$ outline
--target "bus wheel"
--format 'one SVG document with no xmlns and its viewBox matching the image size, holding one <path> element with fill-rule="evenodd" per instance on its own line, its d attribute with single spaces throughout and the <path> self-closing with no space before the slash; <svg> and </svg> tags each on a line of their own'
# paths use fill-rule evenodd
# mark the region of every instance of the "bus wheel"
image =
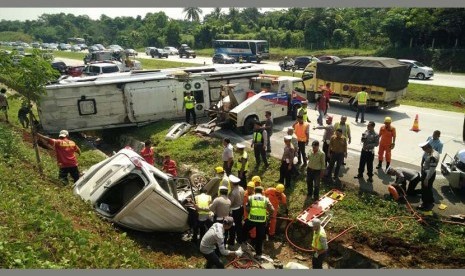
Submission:
<svg viewBox="0 0 465 276">
<path fill-rule="evenodd" d="M 243 128 L 242 129 L 243 134 L 251 134 L 253 133 L 254 123 L 255 125 L 256 117 L 254 116 L 250 116 L 245 120 Z"/>
</svg>

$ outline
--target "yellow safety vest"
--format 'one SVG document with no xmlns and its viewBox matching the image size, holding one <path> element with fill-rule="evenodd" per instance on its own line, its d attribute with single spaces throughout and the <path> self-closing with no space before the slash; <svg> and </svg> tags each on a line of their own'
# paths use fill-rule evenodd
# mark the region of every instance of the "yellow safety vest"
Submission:
<svg viewBox="0 0 465 276">
<path fill-rule="evenodd" d="M 206 194 L 200 194 L 195 197 L 198 207 L 202 209 L 208 209 L 209 205 L 209 202 L 211 202 L 211 196 Z M 200 210 L 198 211 L 199 215 L 200 215 L 204 214 L 208 216 L 209 212 L 208 210 Z"/>
<path fill-rule="evenodd" d="M 255 196 L 251 196 L 252 197 L 249 197 L 250 206 L 251 204 L 250 211 L 248 217 L 249 220 L 253 222 L 265 222 L 266 220 L 266 203 L 264 195 L 260 200 L 255 198 Z"/>
<path fill-rule="evenodd" d="M 253 142 L 256 143 L 263 143 L 263 138 L 262 131 L 255 131 L 253 137 Z"/>
<path fill-rule="evenodd" d="M 367 92 L 363 91 L 360 91 L 357 95 L 357 99 L 358 105 L 366 105 L 367 101 Z"/>
<path fill-rule="evenodd" d="M 195 101 L 193 96 L 185 96 L 184 98 L 185 104 L 185 108 L 188 109 L 193 109 L 194 107 L 194 101 Z"/>
<path fill-rule="evenodd" d="M 323 250 L 324 248 L 320 241 L 320 237 L 324 237 L 325 238 L 327 237 L 324 229 L 320 225 L 320 228 L 318 232 L 315 232 L 313 233 L 312 248 L 316 248 L 318 250 Z"/>
<path fill-rule="evenodd" d="M 350 130 L 350 126 L 346 123 L 345 125 L 346 127 L 344 132 L 343 133 L 344 136 L 348 138 L 348 134 Z M 340 122 L 336 122 L 338 123 L 335 123 L 334 128 L 335 131 L 340 128 Z"/>
<path fill-rule="evenodd" d="M 308 115 L 307 114 L 307 108 L 301 107 L 300 109 L 299 107 L 298 114 L 302 114 L 303 116 L 303 121 L 306 122 L 307 122 Z"/>
<path fill-rule="evenodd" d="M 238 172 L 241 168 L 242 166 L 242 160 L 246 160 L 245 164 L 244 171 L 248 171 L 248 153 L 244 150 L 243 154 L 242 155 L 238 160 L 239 161 L 235 163 L 237 171 L 238 169 Z"/>
</svg>

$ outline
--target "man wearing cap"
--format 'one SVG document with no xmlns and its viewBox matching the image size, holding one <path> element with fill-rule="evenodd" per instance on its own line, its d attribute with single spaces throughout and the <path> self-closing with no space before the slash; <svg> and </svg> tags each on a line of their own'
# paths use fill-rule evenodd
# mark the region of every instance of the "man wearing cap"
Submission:
<svg viewBox="0 0 465 276">
<path fill-rule="evenodd" d="M 204 189 L 202 188 L 199 195 L 195 196 L 195 207 L 198 213 L 197 222 L 194 226 L 193 232 L 193 236 L 192 241 L 196 243 L 197 241 L 197 235 L 200 233 L 199 239 L 202 240 L 203 236 L 205 235 L 206 231 L 211 225 L 209 205 L 211 204 L 212 200 L 211 196 L 206 194 Z"/>
<path fill-rule="evenodd" d="M 59 168 L 59 179 L 66 185 L 68 182 L 68 175 L 69 173 L 76 183 L 80 176 L 79 174 L 77 158 L 76 159 L 75 153 L 81 154 L 81 149 L 77 146 L 75 142 L 69 139 L 69 134 L 67 130 L 61 130 L 59 134 L 59 139 L 53 139 L 44 135 L 37 133 L 39 139 L 41 139 L 50 145 L 54 147 L 56 154 L 57 161 Z"/>
<path fill-rule="evenodd" d="M 322 269 L 322 264 L 326 257 L 328 248 L 327 236 L 325 231 L 321 223 L 321 219 L 315 218 L 311 220 L 313 232 L 312 245 L 312 250 L 314 251 L 312 259 L 312 269 Z"/>
<path fill-rule="evenodd" d="M 254 245 L 255 252 L 256 254 L 255 258 L 261 258 L 263 241 L 265 237 L 266 233 L 266 229 L 267 213 L 272 214 L 274 213 L 274 208 L 270 202 L 268 198 L 262 195 L 263 191 L 263 187 L 259 186 L 255 188 L 255 194 L 249 197 L 246 207 L 248 214 L 248 216 L 244 223 L 242 236 L 244 238 L 241 242 L 243 246 L 247 240 L 248 233 L 252 228 L 256 227 L 256 237 Z"/>
<path fill-rule="evenodd" d="M 273 119 L 270 111 L 266 111 L 265 114 L 265 118 L 266 118 L 264 126 L 264 128 L 267 132 L 267 147 L 266 151 L 267 153 L 271 153 L 271 144 L 270 139 L 273 133 Z"/>
<path fill-rule="evenodd" d="M 278 182 L 279 183 L 283 183 L 285 187 L 290 187 L 291 185 L 291 179 L 292 173 L 293 161 L 295 154 L 294 150 L 291 145 L 291 142 L 292 136 L 288 135 L 284 136 L 284 141 L 285 145 L 283 153 L 281 160 L 280 172 L 280 176 Z"/>
<path fill-rule="evenodd" d="M 308 146 L 309 140 L 309 129 L 310 127 L 308 123 L 304 121 L 302 116 L 298 114 L 297 121 L 293 126 L 298 142 L 298 151 L 297 155 L 298 159 L 298 165 L 302 164 L 302 159 L 303 161 L 304 166 L 306 166 L 307 162 L 305 148 L 307 144 Z"/>
<path fill-rule="evenodd" d="M 242 240 L 242 223 L 244 210 L 243 205 L 243 201 L 245 192 L 243 188 L 239 185 L 241 180 L 237 177 L 233 175 L 228 176 L 231 184 L 232 182 L 232 189 L 228 196 L 231 202 L 230 208 L 231 212 L 231 216 L 233 217 L 235 225 L 229 232 L 228 245 L 233 246 L 236 240 L 236 235 L 239 242 Z"/>
<path fill-rule="evenodd" d="M 313 128 L 314 130 L 317 129 L 324 129 L 323 140 L 323 146 L 322 148 L 325 155 L 325 159 L 326 167 L 329 163 L 329 143 L 331 138 L 334 134 L 334 126 L 332 125 L 333 117 L 331 116 L 327 116 L 326 119 L 326 126 L 318 126 Z"/>
<path fill-rule="evenodd" d="M 440 157 L 438 152 L 433 149 L 430 143 L 427 141 L 419 145 L 423 150 L 427 154 L 423 161 L 421 168 L 422 197 L 422 204 L 418 208 L 424 211 L 431 211 L 434 206 L 433 187 L 433 183 L 435 179 L 436 175 L 436 168 L 439 162 Z"/>
<path fill-rule="evenodd" d="M 361 112 L 361 123 L 365 123 L 364 117 L 367 104 L 368 97 L 368 93 L 366 91 L 366 87 L 362 87 L 361 90 L 362 91 L 357 92 L 356 97 L 355 95 L 355 100 L 357 103 L 356 122 L 358 122 L 359 115 Z"/>
<path fill-rule="evenodd" d="M 3 112 L 5 116 L 6 122 L 9 122 L 8 115 L 8 107 L 9 109 L 8 101 L 6 95 L 6 90 L 5 88 L 1 88 L 0 93 L 0 112 Z"/>
<path fill-rule="evenodd" d="M 285 207 L 285 214 L 288 215 L 287 200 L 287 196 L 283 193 L 285 188 L 283 184 L 278 184 L 275 188 L 271 187 L 265 190 L 265 191 L 264 195 L 268 198 L 270 202 L 273 206 L 274 207 L 274 211 L 271 216 L 270 221 L 268 232 L 268 235 L 270 239 L 274 237 L 276 231 L 276 227 L 278 212 L 280 204 L 284 205 Z"/>
<path fill-rule="evenodd" d="M 385 154 L 386 162 L 386 168 L 388 168 L 390 164 L 391 160 L 391 154 L 392 148 L 393 150 L 395 146 L 396 134 L 396 128 L 391 125 L 392 121 L 391 117 L 385 117 L 383 126 L 381 126 L 379 133 L 380 138 L 378 154 L 378 160 L 379 162 L 376 169 L 380 169 L 382 167 L 383 157 Z"/>
<path fill-rule="evenodd" d="M 416 196 L 417 194 L 416 190 L 415 189 L 417 185 L 420 181 L 421 180 L 421 176 L 420 172 L 411 169 L 400 167 L 394 168 L 390 166 L 386 171 L 386 174 L 396 177 L 395 181 L 395 185 L 400 186 L 403 190 L 409 196 Z M 407 181 L 409 182 L 408 187 L 407 189 Z"/>
<path fill-rule="evenodd" d="M 253 134 L 252 145 L 251 145 L 254 150 L 255 159 L 256 161 L 255 169 L 256 171 L 259 167 L 262 159 L 265 165 L 265 169 L 269 167 L 269 164 L 267 158 L 266 151 L 268 136 L 267 132 L 264 128 L 263 130 L 261 123 L 259 121 L 255 121 L 254 126 L 254 130 Z"/>
<path fill-rule="evenodd" d="M 229 230 L 234 224 L 234 220 L 231 216 L 224 217 L 223 223 L 214 223 L 209 229 L 203 237 L 200 244 L 200 251 L 203 255 L 207 261 L 205 268 L 209 269 L 214 267 L 222 269 L 224 268 L 224 265 L 216 251 L 217 247 L 221 254 L 226 256 L 231 255 L 235 255 L 238 257 L 242 256 L 242 251 L 243 250 L 239 249 L 235 251 L 226 250 L 224 242 L 224 236 L 225 232 Z"/>
<path fill-rule="evenodd" d="M 223 141 L 223 151 L 222 155 L 223 167 L 224 170 L 228 176 L 231 174 L 232 170 L 234 154 L 233 151 L 233 147 L 229 138 L 224 138 Z"/>
<path fill-rule="evenodd" d="M 342 135 L 342 131 L 340 128 L 336 130 L 335 135 L 332 136 L 330 140 L 329 150 L 330 154 L 330 160 L 328 169 L 327 173 L 327 177 L 330 177 L 335 164 L 336 162 L 336 167 L 334 171 L 334 179 L 337 180 L 339 179 L 339 173 L 340 167 L 347 156 L 347 141 L 346 137 Z"/>
<path fill-rule="evenodd" d="M 308 104 L 308 102 L 306 101 L 301 101 L 302 105 L 297 111 L 297 117 L 302 116 L 303 121 L 306 122 L 310 123 L 311 122 L 308 118 L 307 110 Z"/>
<path fill-rule="evenodd" d="M 362 134 L 361 141 L 363 145 L 362 147 L 359 164 L 358 170 L 358 174 L 353 178 L 363 178 L 364 169 L 366 164 L 367 170 L 368 182 L 373 182 L 372 175 L 373 177 L 374 148 L 379 145 L 379 135 L 374 131 L 375 123 L 372 121 L 370 121 L 367 126 L 367 130 Z"/>
<path fill-rule="evenodd" d="M 244 190 L 246 186 L 246 177 L 248 170 L 248 165 L 249 167 L 248 160 L 248 154 L 246 150 L 245 152 L 245 145 L 237 142 L 236 146 L 238 153 L 239 157 L 237 161 L 238 162 L 235 162 L 236 169 L 238 173 L 238 177 L 240 178 L 240 185 L 241 185 Z"/>
<path fill-rule="evenodd" d="M 312 141 L 312 150 L 309 151 L 308 156 L 308 163 L 306 180 L 307 186 L 307 197 L 313 196 L 313 200 L 316 201 L 319 199 L 319 190 L 321 178 L 323 177 L 326 168 L 325 155 L 319 148 L 319 141 Z"/>
</svg>

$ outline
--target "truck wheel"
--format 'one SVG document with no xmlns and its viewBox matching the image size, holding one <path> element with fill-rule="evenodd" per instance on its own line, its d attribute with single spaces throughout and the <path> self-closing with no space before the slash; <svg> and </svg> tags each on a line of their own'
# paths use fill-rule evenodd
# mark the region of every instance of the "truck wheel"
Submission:
<svg viewBox="0 0 465 276">
<path fill-rule="evenodd" d="M 256 120 L 256 117 L 254 116 L 250 116 L 245 120 L 243 128 L 242 129 L 243 134 L 252 134 L 253 132 L 254 124 Z"/>
<path fill-rule="evenodd" d="M 418 73 L 417 76 L 418 79 L 423 80 L 425 79 L 425 75 L 422 73 Z"/>
</svg>

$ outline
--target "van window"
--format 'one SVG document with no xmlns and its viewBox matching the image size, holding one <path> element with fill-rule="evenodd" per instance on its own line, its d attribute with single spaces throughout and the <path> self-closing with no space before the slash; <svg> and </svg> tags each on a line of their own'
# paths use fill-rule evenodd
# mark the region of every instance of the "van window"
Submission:
<svg viewBox="0 0 465 276">
<path fill-rule="evenodd" d="M 164 179 L 158 176 L 157 174 L 153 173 L 153 175 L 160 187 L 166 192 L 171 195 L 172 195 L 172 192 L 169 186 L 167 181 Z"/>
</svg>

